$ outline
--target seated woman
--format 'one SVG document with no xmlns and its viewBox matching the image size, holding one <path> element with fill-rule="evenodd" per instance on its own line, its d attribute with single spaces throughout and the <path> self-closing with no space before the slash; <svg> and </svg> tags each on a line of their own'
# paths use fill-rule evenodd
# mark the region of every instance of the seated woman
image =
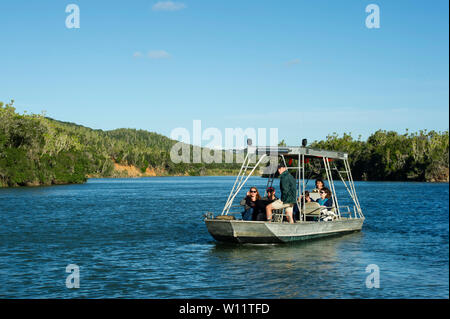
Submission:
<svg viewBox="0 0 450 319">
<path fill-rule="evenodd" d="M 258 200 L 261 200 L 261 197 L 256 187 L 251 187 L 247 194 L 245 198 L 241 200 L 240 205 L 244 206 L 245 210 L 242 214 L 242 219 L 248 221 L 252 220 L 252 215 L 253 217 L 254 210 L 256 210 L 256 204 Z"/>
<path fill-rule="evenodd" d="M 320 198 L 316 200 L 321 206 L 324 206 L 328 208 L 329 210 L 333 205 L 333 201 L 331 197 L 331 192 L 328 188 L 324 187 L 319 191 L 320 195 Z"/>
<path fill-rule="evenodd" d="M 315 184 L 315 189 L 312 190 L 312 192 L 316 192 L 315 193 L 320 191 L 321 189 L 325 187 L 325 185 L 322 179 L 316 179 Z"/>
<path fill-rule="evenodd" d="M 300 220 L 300 211 L 298 206 L 297 203 L 294 207 L 293 213 L 294 219 L 295 221 Z M 305 196 L 305 203 L 311 202 L 315 202 L 311 199 L 309 191 L 306 191 L 304 192 Z M 303 205 L 303 196 L 302 196 L 298 198 L 298 203 L 299 201 L 300 205 Z"/>
<path fill-rule="evenodd" d="M 320 194 L 319 193 L 321 189 L 325 187 L 324 181 L 320 179 L 316 179 L 315 183 L 315 187 L 312 191 L 311 189 L 311 197 L 313 201 L 315 201 L 320 198 Z"/>
</svg>

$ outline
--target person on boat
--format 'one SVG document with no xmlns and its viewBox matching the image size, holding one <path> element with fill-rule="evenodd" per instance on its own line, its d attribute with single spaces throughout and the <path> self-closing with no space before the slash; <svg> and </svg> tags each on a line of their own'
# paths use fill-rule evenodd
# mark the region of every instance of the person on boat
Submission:
<svg viewBox="0 0 450 319">
<path fill-rule="evenodd" d="M 252 220 L 252 217 L 256 208 L 256 204 L 258 200 L 261 200 L 261 197 L 256 187 L 251 187 L 249 191 L 247 193 L 245 198 L 241 200 L 240 205 L 244 206 L 245 208 L 244 212 L 242 214 L 242 219 L 247 221 Z"/>
<path fill-rule="evenodd" d="M 308 202 L 312 202 L 313 200 L 311 199 L 309 191 L 305 191 L 305 203 Z M 299 201 L 302 203 L 303 202 L 303 198 L 301 196 Z"/>
<path fill-rule="evenodd" d="M 285 166 L 278 166 L 278 170 L 280 181 L 281 198 L 266 206 L 266 215 L 267 221 L 272 221 L 272 210 L 284 209 L 285 209 L 287 220 L 288 218 L 289 223 L 294 223 L 293 216 L 293 208 L 296 201 L 296 183 L 294 178 L 289 172 Z"/>
<path fill-rule="evenodd" d="M 266 189 L 267 195 L 260 200 L 256 200 L 256 209 L 253 210 L 253 216 L 252 220 L 257 221 L 265 221 L 266 219 L 266 206 L 277 200 L 279 198 L 275 196 L 276 191 L 273 187 L 269 187 Z"/>
<path fill-rule="evenodd" d="M 267 205 L 278 199 L 275 194 L 276 192 L 276 191 L 273 187 L 269 187 L 266 189 L 267 195 L 262 200 L 268 201 Z"/>
<path fill-rule="evenodd" d="M 326 206 L 324 207 L 330 208 L 333 206 L 333 202 L 331 196 L 331 192 L 328 188 L 324 187 L 319 191 L 320 195 L 320 198 L 316 200 L 321 206 Z"/>
<path fill-rule="evenodd" d="M 294 220 L 300 220 L 300 211 L 297 203 L 296 205 L 295 203 L 293 211 Z M 309 191 L 305 191 L 304 193 L 305 199 L 305 203 L 312 202 L 314 202 L 315 201 L 311 199 Z M 303 196 L 298 197 L 298 201 L 302 207 L 303 203 Z"/>
<path fill-rule="evenodd" d="M 325 185 L 323 181 L 324 180 L 318 179 L 316 179 L 315 184 L 315 189 L 312 190 L 312 192 L 316 192 L 314 193 L 320 192 L 321 189 L 325 187 Z"/>
</svg>

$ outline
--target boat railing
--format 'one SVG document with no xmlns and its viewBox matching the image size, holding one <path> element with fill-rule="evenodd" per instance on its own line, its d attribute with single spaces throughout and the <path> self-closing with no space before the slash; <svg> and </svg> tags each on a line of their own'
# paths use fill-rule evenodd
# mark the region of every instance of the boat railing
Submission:
<svg viewBox="0 0 450 319">
<path fill-rule="evenodd" d="M 348 205 L 342 205 L 338 208 L 334 205 L 330 207 L 326 206 L 317 206 L 317 208 L 307 213 L 306 214 L 307 217 L 312 217 L 310 216 L 319 217 L 317 221 L 321 221 L 321 217 L 326 217 L 328 211 L 329 212 L 335 215 L 335 220 L 338 220 L 342 218 L 348 218 L 350 219 L 355 218 L 359 218 L 356 212 L 355 206 L 353 212 L 352 211 Z"/>
<path fill-rule="evenodd" d="M 239 204 L 234 204 L 236 205 L 232 205 L 231 204 L 230 209 L 239 209 L 239 208 L 242 210 L 238 211 L 230 211 L 226 212 L 226 215 L 233 214 L 242 214 L 243 210 L 243 206 Z"/>
<path fill-rule="evenodd" d="M 353 218 L 352 215 L 352 211 L 350 210 L 350 206 L 346 205 L 340 205 L 339 208 L 339 212 L 341 217 L 348 218 Z M 356 219 L 356 216 L 355 217 Z"/>
<path fill-rule="evenodd" d="M 349 205 L 340 205 L 339 208 L 340 217 L 353 219 L 354 218 L 359 218 L 357 211 L 355 206 L 353 206 L 353 211 L 351 210 Z M 280 223 L 284 221 L 284 217 L 286 216 L 285 209 L 280 209 L 276 210 L 273 210 L 272 216 L 274 222 L 280 222 Z M 328 210 L 334 213 L 339 216 L 339 214 L 337 214 L 337 210 L 335 206 L 328 207 L 326 206 L 318 206 L 318 210 L 317 213 L 307 214 L 307 216 L 320 216 L 324 213 L 320 213 L 324 210 Z M 241 209 L 238 211 L 231 211 L 227 212 L 227 215 L 238 215 L 242 214 L 243 206 L 239 204 L 235 204 L 230 207 L 230 211 L 236 209 L 236 210 Z M 318 221 L 320 221 L 320 217 L 319 219 Z"/>
<path fill-rule="evenodd" d="M 357 210 L 355 206 L 353 206 L 353 212 L 351 209 L 349 205 L 340 205 L 339 208 L 339 213 L 340 217 L 348 218 L 353 219 L 353 218 L 357 219 L 358 218 L 362 218 L 363 216 L 357 212 Z M 336 213 L 336 209 L 333 205 L 332 207 L 334 212 Z M 327 207 L 322 207 L 325 208 Z"/>
</svg>

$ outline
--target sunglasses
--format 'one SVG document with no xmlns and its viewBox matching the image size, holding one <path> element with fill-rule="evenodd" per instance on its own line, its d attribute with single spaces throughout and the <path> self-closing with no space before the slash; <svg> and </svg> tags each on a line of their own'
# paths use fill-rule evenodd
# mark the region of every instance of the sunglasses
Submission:
<svg viewBox="0 0 450 319">
<path fill-rule="evenodd" d="M 257 193 L 257 191 L 251 190 L 250 193 Z"/>
<path fill-rule="evenodd" d="M 320 194 L 326 194 L 326 192 L 320 192 Z"/>
</svg>

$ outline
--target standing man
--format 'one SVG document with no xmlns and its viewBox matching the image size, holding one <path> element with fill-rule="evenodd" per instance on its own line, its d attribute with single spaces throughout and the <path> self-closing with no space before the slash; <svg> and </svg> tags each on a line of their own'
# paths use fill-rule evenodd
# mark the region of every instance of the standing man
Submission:
<svg viewBox="0 0 450 319">
<path fill-rule="evenodd" d="M 291 174 L 290 174 L 285 166 L 279 165 L 278 170 L 280 180 L 281 200 L 277 200 L 270 204 L 266 206 L 266 213 L 267 221 L 272 221 L 272 209 L 281 209 L 285 208 L 286 213 L 289 223 L 294 223 L 293 218 L 293 207 L 296 202 L 296 185 L 295 180 Z"/>
</svg>

